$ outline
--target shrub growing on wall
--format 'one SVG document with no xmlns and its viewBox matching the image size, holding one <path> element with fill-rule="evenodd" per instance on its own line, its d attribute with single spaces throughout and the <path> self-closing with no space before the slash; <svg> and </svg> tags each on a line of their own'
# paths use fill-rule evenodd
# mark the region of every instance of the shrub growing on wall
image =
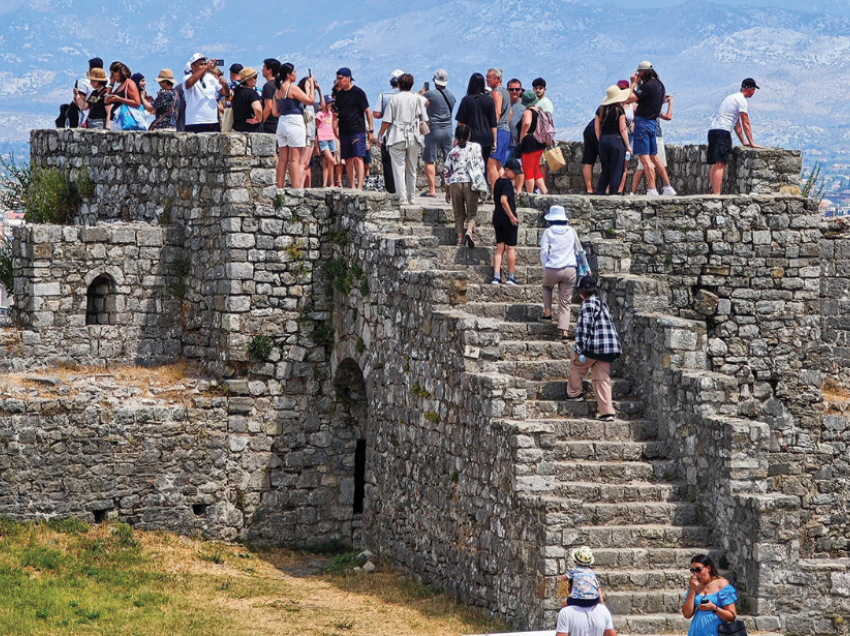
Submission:
<svg viewBox="0 0 850 636">
<path fill-rule="evenodd" d="M 14 279 L 12 265 L 13 258 L 12 253 L 12 242 L 4 239 L 0 236 L 0 284 L 5 288 L 9 295 L 12 294 Z"/>
<path fill-rule="evenodd" d="M 69 171 L 60 169 L 29 164 L 17 164 L 12 160 L 2 162 L 2 174 L 0 178 L 3 202 L 8 209 L 23 210 L 27 223 L 70 224 L 79 210 L 82 199 L 80 187 L 71 179 Z M 79 180 L 87 196 L 93 196 L 94 187 L 86 169 L 80 173 Z"/>
</svg>

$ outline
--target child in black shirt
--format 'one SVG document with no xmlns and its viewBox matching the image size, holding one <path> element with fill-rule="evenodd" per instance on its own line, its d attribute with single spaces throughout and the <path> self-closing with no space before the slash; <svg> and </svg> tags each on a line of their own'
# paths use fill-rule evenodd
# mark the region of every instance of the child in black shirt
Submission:
<svg viewBox="0 0 850 636">
<path fill-rule="evenodd" d="M 512 158 L 504 164 L 503 175 L 495 183 L 493 192 L 494 204 L 493 222 L 497 243 L 497 247 L 494 257 L 494 274 L 491 284 L 501 284 L 501 266 L 503 254 L 507 251 L 508 273 L 506 283 L 510 285 L 517 285 L 515 278 L 516 250 L 518 234 L 518 219 L 516 215 L 516 200 L 513 182 L 517 174 L 521 172 L 521 166 L 518 160 Z"/>
</svg>

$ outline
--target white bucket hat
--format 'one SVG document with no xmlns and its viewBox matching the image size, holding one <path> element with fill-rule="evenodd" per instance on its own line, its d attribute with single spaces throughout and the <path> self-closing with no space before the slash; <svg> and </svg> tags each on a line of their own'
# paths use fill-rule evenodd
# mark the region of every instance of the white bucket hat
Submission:
<svg viewBox="0 0 850 636">
<path fill-rule="evenodd" d="M 559 205 L 552 205 L 549 211 L 544 218 L 545 220 L 550 222 L 557 221 L 568 222 L 568 216 L 564 207 Z"/>
</svg>

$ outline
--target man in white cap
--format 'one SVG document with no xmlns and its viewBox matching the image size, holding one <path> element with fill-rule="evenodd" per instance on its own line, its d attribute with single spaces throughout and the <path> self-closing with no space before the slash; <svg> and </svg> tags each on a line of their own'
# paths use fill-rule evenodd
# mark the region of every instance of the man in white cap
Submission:
<svg viewBox="0 0 850 636">
<path fill-rule="evenodd" d="M 753 78 L 745 78 L 742 83 L 740 91 L 726 97 L 721 104 L 708 133 L 708 142 L 707 163 L 712 165 L 710 176 L 713 193 L 717 195 L 721 194 L 722 184 L 729 155 L 732 149 L 732 140 L 731 133 L 733 129 L 743 145 L 753 148 L 761 148 L 754 141 L 748 111 L 748 101 L 759 88 Z"/>
<path fill-rule="evenodd" d="M 183 94 L 186 105 L 185 116 L 185 132 L 219 132 L 220 128 L 217 102 L 218 94 L 229 96 L 230 92 L 225 77 L 217 78 L 212 72 L 216 65 L 215 60 L 208 60 L 206 56 L 196 53 L 190 59 L 187 64 L 190 72 L 186 74 L 182 83 L 184 89 Z"/>
<path fill-rule="evenodd" d="M 436 197 L 436 163 L 438 155 L 438 151 L 442 151 L 444 162 L 453 145 L 452 116 L 456 101 L 456 97 L 446 88 L 448 81 L 448 72 L 444 69 L 440 69 L 435 72 L 433 77 L 434 87 L 421 93 L 427 101 L 427 112 L 430 122 L 430 133 L 424 137 L 423 158 L 428 186 L 428 191 L 421 195 L 425 197 Z"/>
<path fill-rule="evenodd" d="M 391 88 L 389 91 L 384 91 L 380 92 L 373 106 L 373 117 L 376 119 L 382 119 L 390 99 L 395 95 L 399 93 L 398 83 L 398 79 L 404 72 L 397 68 L 392 74 L 389 81 Z M 385 139 L 378 139 L 381 150 L 381 156 L 384 178 L 384 186 L 386 191 L 392 194 L 395 194 L 395 185 L 392 170 L 392 165 L 388 149 L 384 143 Z"/>
</svg>

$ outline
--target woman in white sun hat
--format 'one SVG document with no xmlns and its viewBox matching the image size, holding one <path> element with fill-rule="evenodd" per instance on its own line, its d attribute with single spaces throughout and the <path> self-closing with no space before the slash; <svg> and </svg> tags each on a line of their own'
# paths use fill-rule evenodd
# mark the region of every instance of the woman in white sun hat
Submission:
<svg viewBox="0 0 850 636">
<path fill-rule="evenodd" d="M 544 269 L 543 287 L 544 314 L 538 319 L 546 324 L 553 321 L 552 310 L 554 289 L 557 288 L 559 310 L 558 315 L 558 327 L 562 332 L 562 341 L 567 341 L 570 318 L 570 307 L 577 278 L 577 260 L 576 255 L 577 247 L 580 243 L 574 228 L 569 225 L 569 219 L 563 206 L 553 205 L 544 218 L 550 225 L 542 235 L 540 245 L 541 263 Z"/>
</svg>

